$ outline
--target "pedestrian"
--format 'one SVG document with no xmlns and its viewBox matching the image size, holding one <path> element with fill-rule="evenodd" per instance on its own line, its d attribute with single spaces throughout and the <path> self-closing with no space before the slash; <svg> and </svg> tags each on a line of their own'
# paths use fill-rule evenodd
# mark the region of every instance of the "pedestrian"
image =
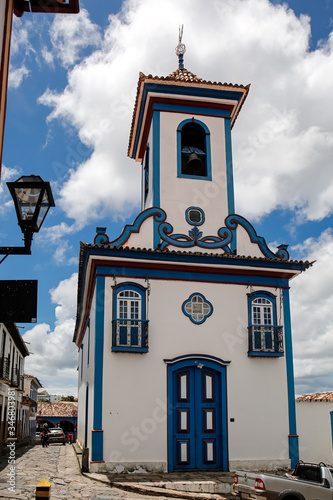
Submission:
<svg viewBox="0 0 333 500">
<path fill-rule="evenodd" d="M 49 445 L 49 436 L 47 430 L 44 430 L 41 434 L 41 442 L 43 447 L 48 447 Z"/>
<path fill-rule="evenodd" d="M 68 435 L 68 443 L 71 444 L 72 444 L 73 440 L 73 435 L 74 434 L 70 433 Z"/>
</svg>

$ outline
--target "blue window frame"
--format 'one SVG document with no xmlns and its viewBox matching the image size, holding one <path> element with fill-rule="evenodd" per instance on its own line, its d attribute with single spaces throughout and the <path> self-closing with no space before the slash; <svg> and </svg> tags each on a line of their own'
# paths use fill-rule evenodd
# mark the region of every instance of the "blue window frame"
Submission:
<svg viewBox="0 0 333 500">
<path fill-rule="evenodd" d="M 283 328 L 277 324 L 276 303 L 276 296 L 268 292 L 261 291 L 248 294 L 248 305 L 249 325 L 248 329 L 249 339 L 248 356 L 257 357 L 272 356 L 274 357 L 283 356 Z"/>
<path fill-rule="evenodd" d="M 196 293 L 191 294 L 189 298 L 182 304 L 182 311 L 193 323 L 198 324 L 202 324 L 213 312 L 213 307 L 211 303 L 199 292 L 194 292 Z"/>
<path fill-rule="evenodd" d="M 126 282 L 117 285 L 113 287 L 113 309 L 112 332 L 112 351 L 133 352 L 148 352 L 148 321 L 146 315 L 146 295 L 147 289 L 138 284 L 130 282 Z"/>
<path fill-rule="evenodd" d="M 177 128 L 177 177 L 206 180 L 212 180 L 211 165 L 211 157 L 210 132 L 207 126 L 199 120 L 193 118 L 182 121 Z"/>
</svg>

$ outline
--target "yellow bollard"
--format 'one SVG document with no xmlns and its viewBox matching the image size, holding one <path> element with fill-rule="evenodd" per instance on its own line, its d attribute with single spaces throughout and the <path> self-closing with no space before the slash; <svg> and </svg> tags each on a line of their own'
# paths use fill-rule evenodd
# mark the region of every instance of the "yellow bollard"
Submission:
<svg viewBox="0 0 333 500">
<path fill-rule="evenodd" d="M 36 499 L 44 498 L 45 499 L 50 499 L 51 497 L 51 484 L 46 479 L 42 479 L 38 484 L 36 488 Z"/>
</svg>

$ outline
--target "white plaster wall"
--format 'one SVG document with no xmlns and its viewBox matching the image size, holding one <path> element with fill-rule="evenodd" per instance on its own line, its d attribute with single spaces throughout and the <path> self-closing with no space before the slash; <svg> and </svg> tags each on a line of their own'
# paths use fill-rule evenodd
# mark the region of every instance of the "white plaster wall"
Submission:
<svg viewBox="0 0 333 500">
<path fill-rule="evenodd" d="M 79 357 L 78 386 L 78 425 L 77 438 L 81 447 L 84 447 L 85 435 L 86 396 L 86 385 L 89 384 L 88 421 L 87 446 L 89 448 L 90 458 L 91 460 L 91 436 L 93 427 L 94 373 L 95 343 L 95 313 L 96 291 L 95 289 L 92 301 L 92 305 L 90 313 L 90 345 L 89 366 L 88 363 L 88 330 L 86 330 L 86 334 L 82 342 L 84 346 L 83 351 L 83 372 L 82 369 L 81 349 L 78 354 Z"/>
<path fill-rule="evenodd" d="M 332 432 L 330 414 L 333 410 L 333 402 L 315 402 L 296 401 L 297 429 L 299 436 L 299 440 L 300 460 L 316 463 L 321 461 L 328 464 L 333 464 Z"/>
<path fill-rule="evenodd" d="M 229 439 L 229 462 L 255 460 L 271 464 L 278 459 L 288 464 L 288 428 L 286 362 L 285 357 L 274 359 L 255 359 L 247 357 L 247 297 L 248 289 L 241 285 L 221 285 L 217 284 L 150 280 L 151 290 L 149 305 L 149 352 L 144 354 L 111 353 L 111 334 L 112 304 L 106 304 L 105 311 L 103 408 L 104 458 L 106 462 L 117 464 L 150 463 L 151 467 L 166 468 L 167 456 L 167 423 L 166 418 L 167 390 L 166 383 L 167 367 L 163 360 L 185 354 L 206 354 L 215 356 L 231 362 L 227 370 L 227 392 Z M 202 325 L 195 325 L 181 312 L 181 304 L 194 292 L 200 292 L 213 304 L 214 312 Z M 106 290 L 113 284 L 112 279 L 106 278 Z M 144 286 L 144 280 L 133 280 Z"/>
<path fill-rule="evenodd" d="M 139 233 L 132 233 L 125 246 L 144 249 L 143 248 L 151 249 L 153 246 L 154 222 L 153 217 L 152 216 L 151 218 L 146 219 L 141 226 Z"/>
<path fill-rule="evenodd" d="M 209 117 L 189 114 L 171 113 L 160 113 L 160 165 L 161 207 L 167 212 L 168 220 L 174 227 L 174 232 L 187 233 L 190 227 L 185 220 L 185 210 L 191 206 L 197 206 L 203 209 L 206 217 L 204 225 L 199 228 L 204 231 L 204 235 L 215 235 L 218 228 L 224 225 L 224 220 L 228 213 L 227 204 L 225 142 L 224 119 L 216 117 Z M 177 127 L 184 119 L 192 119 L 193 116 L 206 124 L 210 131 L 212 175 L 212 181 L 196 179 L 177 178 Z"/>
<path fill-rule="evenodd" d="M 237 254 L 242 256 L 261 257 L 265 256 L 257 243 L 252 243 L 249 235 L 247 231 L 242 226 L 238 226 L 236 232 L 237 230 Z M 265 235 L 258 234 L 258 236 L 263 236 Z"/>
</svg>

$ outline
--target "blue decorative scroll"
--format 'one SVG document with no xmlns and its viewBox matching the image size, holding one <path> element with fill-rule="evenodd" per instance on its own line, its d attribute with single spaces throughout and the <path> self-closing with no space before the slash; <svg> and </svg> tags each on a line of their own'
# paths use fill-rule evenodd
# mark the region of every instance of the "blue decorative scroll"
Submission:
<svg viewBox="0 0 333 500">
<path fill-rule="evenodd" d="M 166 213 L 160 208 L 153 207 L 143 211 L 138 215 L 133 224 L 125 226 L 121 234 L 117 239 L 110 241 L 108 237 L 105 233 L 99 233 L 95 236 L 94 243 L 98 245 L 106 245 L 121 246 L 125 244 L 133 232 L 134 233 L 138 233 L 143 222 L 150 217 L 153 217 L 156 222 L 161 222 L 165 221 L 166 217 Z M 96 228 L 99 229 L 106 229 L 104 228 Z"/>
<path fill-rule="evenodd" d="M 217 249 L 222 249 L 227 254 L 231 256 L 232 252 L 229 246 L 233 239 L 233 232 L 238 226 L 242 226 L 247 232 L 252 243 L 256 243 L 265 257 L 274 259 L 289 260 L 289 254 L 287 250 L 288 245 L 280 245 L 277 252 L 273 253 L 268 247 L 264 238 L 258 235 L 252 225 L 244 218 L 236 214 L 229 215 L 225 220 L 225 227 L 218 228 L 217 236 L 203 236 L 203 232 L 199 230 L 197 226 L 191 227 L 187 234 L 173 234 L 173 226 L 166 221 L 167 214 L 161 208 L 152 207 L 141 212 L 135 220 L 133 224 L 125 226 L 123 232 L 117 239 L 110 241 L 107 235 L 105 234 L 106 228 L 97 228 L 97 235 L 95 236 L 94 243 L 101 246 L 104 245 L 123 246 L 128 240 L 132 233 L 139 233 L 142 223 L 151 217 L 158 223 L 157 230 L 161 240 L 160 246 L 161 250 L 165 249 L 170 246 L 186 249 L 196 246 L 201 248 L 210 250 Z"/>
<path fill-rule="evenodd" d="M 220 228 L 218 231 L 218 237 L 214 236 L 207 236 L 202 238 L 203 233 L 196 227 L 190 228 L 188 235 L 178 234 L 172 234 L 173 228 L 169 223 L 165 222 L 158 225 L 158 232 L 163 242 L 161 245 L 161 249 L 165 248 L 169 245 L 185 248 L 188 248 L 196 246 L 207 249 L 215 249 L 222 248 L 227 254 L 231 254 L 231 250 L 228 246 L 232 239 L 232 232 L 226 228 Z"/>
<path fill-rule="evenodd" d="M 287 250 L 288 245 L 281 245 L 277 248 L 280 249 L 274 254 L 268 247 L 264 238 L 260 236 L 258 236 L 254 228 L 246 219 L 241 216 L 236 214 L 233 214 L 228 216 L 225 220 L 226 226 L 230 229 L 236 229 L 238 225 L 242 226 L 246 230 L 249 235 L 251 242 L 259 245 L 260 249 L 265 256 L 269 258 L 285 260 L 289 260 L 289 254 Z"/>
</svg>

